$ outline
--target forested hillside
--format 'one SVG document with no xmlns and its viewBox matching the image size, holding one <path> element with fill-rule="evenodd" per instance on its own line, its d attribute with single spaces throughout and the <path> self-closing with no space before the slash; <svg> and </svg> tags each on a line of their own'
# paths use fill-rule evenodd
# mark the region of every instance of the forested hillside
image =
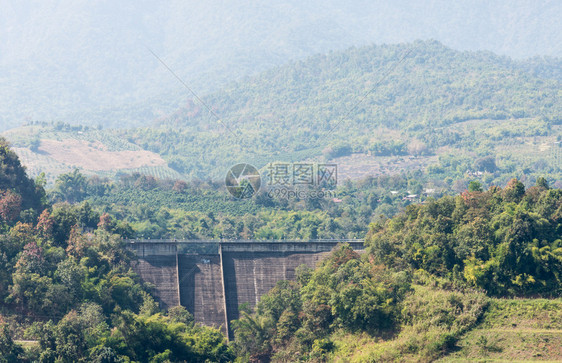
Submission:
<svg viewBox="0 0 562 363">
<path fill-rule="evenodd" d="M 560 189 L 550 189 L 544 178 L 528 190 L 515 178 L 505 188 L 493 187 L 484 192 L 474 183 L 471 189 L 459 196 L 433 200 L 424 205 L 412 205 L 396 217 L 372 224 L 366 240 L 368 251 L 362 256 L 342 245 L 315 270 L 300 269 L 296 282 L 282 282 L 261 299 L 254 312 L 249 312 L 235 323 L 235 351 L 250 360 L 283 362 L 296 356 L 305 361 L 432 361 L 458 349 L 457 343 L 462 339 L 463 352 L 453 356 L 472 359 L 484 357 L 491 354 L 500 359 L 515 357 L 532 358 L 528 351 L 502 342 L 514 333 L 526 347 L 525 338 L 541 344 L 539 349 L 532 348 L 536 357 L 558 360 L 561 355 L 557 347 L 562 325 L 558 312 L 562 287 L 560 272 L 562 268 L 562 194 Z M 506 297 L 545 296 L 558 300 L 514 301 L 489 299 L 496 296 Z M 543 326 L 542 330 L 528 331 L 532 326 Z M 486 332 L 491 326 L 497 329 L 496 334 Z M 476 327 L 476 333 L 465 335 Z"/>
<path fill-rule="evenodd" d="M 192 316 L 181 306 L 162 314 L 149 290 L 131 268 L 135 258 L 125 247 L 122 238 L 130 234 L 130 226 L 92 209 L 89 204 L 48 203 L 41 180 L 35 181 L 28 178 L 15 153 L 11 151 L 4 140 L 0 140 L 0 258 L 0 362 L 101 362 L 165 360 L 180 361 L 228 361 L 234 358 L 219 330 L 194 325 Z"/>
<path fill-rule="evenodd" d="M 221 119 L 217 120 L 204 106 L 194 101 L 154 127 L 125 131 L 122 135 L 142 147 L 159 154 L 167 160 L 170 167 L 190 177 L 222 176 L 227 167 L 237 162 L 250 162 L 261 168 L 269 161 L 332 160 L 354 153 L 366 154 L 365 170 L 370 159 L 386 169 L 406 157 L 429 161 L 432 155 L 439 157 L 441 166 L 431 171 L 459 178 L 468 170 L 498 173 L 487 180 L 503 185 L 508 179 L 498 177 L 505 173 L 531 174 L 536 172 L 551 174 L 556 178 L 560 175 L 560 82 L 556 75 L 522 69 L 520 64 L 487 52 L 461 52 L 450 49 L 437 42 L 419 42 L 407 44 L 358 48 L 316 56 L 268 71 L 259 76 L 235 84 L 223 91 L 205 97 L 205 101 Z M 495 167 L 475 169 L 472 164 L 463 170 L 456 170 L 458 165 L 491 156 Z M 385 156 L 392 159 L 382 161 Z"/>
<path fill-rule="evenodd" d="M 492 187 L 487 191 L 482 191 L 479 186 L 472 184 L 470 190 L 456 197 L 445 197 L 422 206 L 414 205 L 407 207 L 404 213 L 390 220 L 372 225 L 367 240 L 376 261 L 391 266 L 400 266 L 425 270 L 435 275 L 451 277 L 485 290 L 492 296 L 540 294 L 546 296 L 560 296 L 562 284 L 560 273 L 562 269 L 562 194 L 560 189 L 550 190 L 545 179 L 539 179 L 537 185 L 525 190 L 525 185 L 513 178 L 505 188 Z"/>
<path fill-rule="evenodd" d="M 562 256 L 562 193 L 542 177 L 530 188 L 513 178 L 504 188 L 494 187 L 485 190 L 474 180 L 460 196 L 426 197 L 422 205 L 383 195 L 386 188 L 410 188 L 417 175 L 373 178 L 339 187 L 342 202 L 255 199 L 241 202 L 239 210 L 229 210 L 237 201 L 225 197 L 219 185 L 160 180 L 139 174 L 122 177 L 119 182 L 83 176 L 77 171 L 59 176 L 52 190 L 44 192 L 44 179 L 30 180 L 16 157 L 4 141 L 2 158 L 1 239 L 0 357 L 5 361 L 172 361 L 287 361 L 297 357 L 300 361 L 369 360 L 392 360 L 426 361 L 459 357 L 472 359 L 491 355 L 500 359 L 531 356 L 524 350 L 529 340 L 541 345 L 533 352 L 553 361 L 561 358 L 556 346 L 562 326 L 557 314 L 560 304 Z M 125 247 L 122 238 L 144 235 L 189 238 L 333 238 L 366 235 L 367 252 L 361 255 L 342 244 L 315 269 L 298 267 L 296 282 L 282 281 L 261 299 L 254 312 L 244 308 L 241 319 L 233 322 L 234 340 L 228 344 L 218 330 L 199 326 L 185 309 L 177 306 L 164 313 L 131 267 L 135 259 Z M 404 208 L 403 212 L 389 219 L 375 211 Z M 555 300 L 500 300 L 496 298 L 544 297 Z M 497 309 L 507 309 L 520 317 L 516 323 Z M 508 344 L 520 340 L 521 349 Z M 214 204 L 220 208 L 215 212 L 207 210 Z"/>
<path fill-rule="evenodd" d="M 218 239 L 258 239 L 262 240 L 291 239 L 364 238 L 370 223 L 384 216 L 391 216 L 413 201 L 403 199 L 409 188 L 422 188 L 413 180 L 421 178 L 419 174 L 405 174 L 388 177 L 369 178 L 356 183 L 344 183 L 334 191 L 339 198 L 288 198 L 269 196 L 261 190 L 254 198 L 240 200 L 232 197 L 221 182 L 188 181 L 159 179 L 137 173 L 122 176 L 116 181 L 107 178 L 87 177 L 76 170 L 58 177 L 48 195 L 52 201 L 83 203 L 110 215 L 116 220 L 127 222 L 131 229 L 126 236 L 135 238 Z M 396 194 L 388 193 L 390 189 L 395 189 Z M 420 197 L 418 201 L 424 200 L 428 197 Z"/>
</svg>

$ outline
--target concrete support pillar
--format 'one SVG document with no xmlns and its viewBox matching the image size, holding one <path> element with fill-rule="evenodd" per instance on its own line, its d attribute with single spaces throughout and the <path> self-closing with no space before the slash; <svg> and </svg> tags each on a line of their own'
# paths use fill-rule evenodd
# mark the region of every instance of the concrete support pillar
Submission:
<svg viewBox="0 0 562 363">
<path fill-rule="evenodd" d="M 230 341 L 230 336 L 229 319 L 228 315 L 226 299 L 227 299 L 225 283 L 225 277 L 223 259 L 222 246 L 223 245 L 219 243 L 219 261 L 220 265 L 221 277 L 223 297 L 223 304 L 225 324 L 225 328 L 227 341 Z"/>
<path fill-rule="evenodd" d="M 176 252 L 175 256 L 176 260 L 176 279 L 177 293 L 178 305 L 181 306 L 182 304 L 181 300 L 180 283 L 179 264 L 179 257 L 177 251 Z"/>
</svg>

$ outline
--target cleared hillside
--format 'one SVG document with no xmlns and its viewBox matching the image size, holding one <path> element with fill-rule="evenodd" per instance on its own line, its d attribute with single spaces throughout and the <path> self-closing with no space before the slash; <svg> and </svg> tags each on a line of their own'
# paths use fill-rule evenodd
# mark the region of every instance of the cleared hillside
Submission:
<svg viewBox="0 0 562 363">
<path fill-rule="evenodd" d="M 49 125 L 44 124 L 25 126 L 2 133 L 11 143 L 14 150 L 26 167 L 29 174 L 35 177 L 44 172 L 48 182 L 52 182 L 59 174 L 68 173 L 77 168 L 87 175 L 114 176 L 118 173 L 129 173 L 138 172 L 163 178 L 183 179 L 182 175 L 169 168 L 166 162 L 156 153 L 148 151 L 115 136 L 111 133 L 85 127 L 71 127 L 65 124 Z"/>
</svg>

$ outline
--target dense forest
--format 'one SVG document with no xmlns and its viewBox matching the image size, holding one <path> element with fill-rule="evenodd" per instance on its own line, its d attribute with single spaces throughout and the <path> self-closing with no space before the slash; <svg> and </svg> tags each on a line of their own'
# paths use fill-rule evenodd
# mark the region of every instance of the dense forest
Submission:
<svg viewBox="0 0 562 363">
<path fill-rule="evenodd" d="M 469 190 L 455 197 L 448 196 L 419 205 L 412 205 L 393 218 L 371 224 L 366 241 L 368 252 L 362 256 L 345 246 L 339 248 L 315 270 L 303 269 L 299 271 L 296 282 L 281 282 L 261 299 L 254 312 L 247 312 L 235 325 L 236 338 L 233 348 L 246 359 L 283 361 L 298 357 L 303 360 L 348 359 L 352 357 L 361 361 L 423 361 L 434 360 L 453 348 L 461 336 L 481 319 L 490 303 L 489 297 L 504 296 L 560 297 L 562 293 L 562 194 L 560 189 L 550 189 L 544 178 L 526 190 L 523 184 L 513 178 L 505 188 L 493 187 L 484 192 L 478 183 L 472 183 Z M 352 348 L 354 339 L 363 343 L 359 353 Z"/>
<path fill-rule="evenodd" d="M 476 181 L 471 184 L 468 190 L 456 197 L 444 197 L 421 206 L 413 205 L 406 208 L 404 213 L 386 222 L 375 223 L 371 226 L 367 242 L 376 261 L 386 265 L 402 268 L 422 269 L 438 276 L 445 276 L 462 281 L 496 296 L 535 294 L 547 296 L 561 296 L 562 246 L 562 194 L 560 189 L 550 189 L 545 179 L 539 179 L 536 185 L 525 190 L 525 185 L 513 178 L 505 188 L 493 187 L 484 192 Z"/>
<path fill-rule="evenodd" d="M 129 230 L 120 232 L 127 238 L 229 239 L 285 239 L 364 238 L 370 223 L 384 216 L 390 217 L 412 202 L 425 200 L 429 196 L 421 194 L 423 176 L 420 172 L 390 176 L 370 177 L 355 183 L 348 181 L 343 183 L 333 191 L 338 198 L 288 198 L 281 196 L 270 195 L 262 189 L 251 199 L 236 199 L 227 193 L 223 184 L 218 182 L 195 180 L 188 182 L 178 180 L 160 179 L 138 173 L 122 175 L 116 180 L 94 176 L 89 178 L 76 170 L 58 177 L 48 195 L 51 201 L 80 203 L 110 216 L 118 223 L 126 222 Z M 420 194 L 416 201 L 405 198 L 409 190 Z"/>
<path fill-rule="evenodd" d="M 335 198 L 292 198 L 270 195 L 266 186 L 250 199 L 236 199 L 228 194 L 222 182 L 195 180 L 189 181 L 160 179 L 138 173 L 123 174 L 116 180 L 94 176 L 88 177 L 75 170 L 70 173 L 60 175 L 47 195 L 50 201 L 80 203 L 109 216 L 118 224 L 126 223 L 128 230 L 120 230 L 126 238 L 229 239 L 283 239 L 364 238 L 370 224 L 392 217 L 412 204 L 425 203 L 445 195 L 451 197 L 472 187 L 485 188 L 484 181 L 475 175 L 472 179 L 460 172 L 463 178 L 454 181 L 450 176 L 441 182 L 426 172 L 419 171 L 365 178 L 355 181 L 345 180 L 334 189 Z M 494 159 L 488 157 L 474 160 L 449 159 L 443 161 L 457 166 L 459 171 L 469 168 L 496 168 Z M 535 183 L 555 184 L 555 188 L 561 186 L 559 181 L 540 177 L 536 179 L 525 177 L 526 184 Z"/>
</svg>

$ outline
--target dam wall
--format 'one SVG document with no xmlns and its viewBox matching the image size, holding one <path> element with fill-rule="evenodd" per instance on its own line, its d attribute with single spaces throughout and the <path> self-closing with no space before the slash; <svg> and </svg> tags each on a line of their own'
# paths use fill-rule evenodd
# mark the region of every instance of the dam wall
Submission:
<svg viewBox="0 0 562 363">
<path fill-rule="evenodd" d="M 130 240 L 129 243 L 129 248 L 134 251 L 136 255 L 140 258 L 144 258 L 146 256 L 152 256 L 156 255 L 165 256 L 175 256 L 177 253 L 177 243 L 173 241 L 155 240 L 140 240 L 142 241 Z"/>
<path fill-rule="evenodd" d="M 217 253 L 216 255 L 178 255 L 179 267 L 179 276 L 180 304 L 193 314 L 196 321 L 205 325 L 217 327 L 226 326 L 225 320 L 224 293 L 220 257 Z"/>
<path fill-rule="evenodd" d="M 167 241 L 132 241 L 130 245 L 139 258 L 134 268 L 143 280 L 152 284 L 157 298 L 164 310 L 181 304 L 194 315 L 195 321 L 205 325 L 220 328 L 228 336 L 233 335 L 228 323 L 240 317 L 239 306 L 244 303 L 253 308 L 258 302 L 260 297 L 272 289 L 279 280 L 295 280 L 295 269 L 303 264 L 313 269 L 340 241 L 240 241 L 208 241 Z M 201 244 L 215 248 L 217 253 L 177 253 Z M 345 240 L 356 250 L 363 250 L 363 241 L 355 240 Z"/>
<path fill-rule="evenodd" d="M 162 308 L 166 310 L 172 307 L 180 304 L 177 267 L 176 254 L 172 255 L 149 255 L 139 258 L 134 265 L 134 269 L 140 276 L 142 280 L 153 285 L 153 290 Z"/>
<path fill-rule="evenodd" d="M 240 318 L 239 306 L 244 303 L 253 308 L 258 303 L 261 296 L 265 294 L 274 287 L 279 280 L 295 280 L 295 269 L 303 264 L 313 269 L 329 252 L 324 251 L 315 253 L 311 252 L 253 252 L 229 252 L 223 251 L 223 264 L 225 273 L 226 307 L 229 319 L 232 320 Z"/>
</svg>

